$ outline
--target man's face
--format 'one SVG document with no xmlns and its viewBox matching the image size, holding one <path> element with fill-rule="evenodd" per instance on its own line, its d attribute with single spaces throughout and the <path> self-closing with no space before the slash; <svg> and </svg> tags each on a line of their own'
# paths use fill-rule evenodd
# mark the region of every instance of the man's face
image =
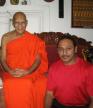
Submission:
<svg viewBox="0 0 93 108">
<path fill-rule="evenodd" d="M 72 41 L 68 39 L 64 39 L 60 41 L 58 45 L 58 52 L 59 56 L 64 63 L 65 64 L 69 64 L 67 65 L 72 64 L 75 62 L 75 54 L 77 51 L 77 49 L 74 45 Z"/>
<path fill-rule="evenodd" d="M 27 24 L 27 22 L 25 18 L 22 14 L 18 14 L 18 16 L 17 14 L 14 20 L 13 19 L 13 24 L 17 33 L 20 35 L 21 35 L 25 32 Z"/>
</svg>

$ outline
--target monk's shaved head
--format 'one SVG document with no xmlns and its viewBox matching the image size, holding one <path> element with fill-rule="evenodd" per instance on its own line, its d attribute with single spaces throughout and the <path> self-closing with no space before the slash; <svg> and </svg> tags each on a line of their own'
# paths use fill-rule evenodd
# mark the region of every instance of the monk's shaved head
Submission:
<svg viewBox="0 0 93 108">
<path fill-rule="evenodd" d="M 16 18 L 20 16 L 24 17 L 25 21 L 27 21 L 26 15 L 22 12 L 16 12 L 13 17 L 13 22 L 14 22 Z"/>
<path fill-rule="evenodd" d="M 21 35 L 26 31 L 27 23 L 28 23 L 25 13 L 18 11 L 20 12 L 16 12 L 13 17 L 12 23 L 15 29 L 17 35 Z"/>
</svg>

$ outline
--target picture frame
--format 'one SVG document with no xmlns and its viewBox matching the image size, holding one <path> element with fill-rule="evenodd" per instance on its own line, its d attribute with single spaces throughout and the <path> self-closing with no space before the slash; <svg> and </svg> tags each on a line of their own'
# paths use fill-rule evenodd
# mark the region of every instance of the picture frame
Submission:
<svg viewBox="0 0 93 108">
<path fill-rule="evenodd" d="M 75 28 L 93 28 L 93 0 L 72 0 L 72 16 L 71 21 L 72 19 L 71 23 L 71 26 Z"/>
<path fill-rule="evenodd" d="M 64 0 L 59 0 L 59 18 L 64 18 Z"/>
</svg>

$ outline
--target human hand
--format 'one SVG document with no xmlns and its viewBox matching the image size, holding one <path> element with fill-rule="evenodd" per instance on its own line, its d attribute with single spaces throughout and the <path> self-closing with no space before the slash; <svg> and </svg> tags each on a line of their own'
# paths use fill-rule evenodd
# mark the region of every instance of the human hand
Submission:
<svg viewBox="0 0 93 108">
<path fill-rule="evenodd" d="M 13 76 L 16 77 L 22 77 L 28 74 L 28 71 L 23 69 L 16 68 L 14 71 Z"/>
</svg>

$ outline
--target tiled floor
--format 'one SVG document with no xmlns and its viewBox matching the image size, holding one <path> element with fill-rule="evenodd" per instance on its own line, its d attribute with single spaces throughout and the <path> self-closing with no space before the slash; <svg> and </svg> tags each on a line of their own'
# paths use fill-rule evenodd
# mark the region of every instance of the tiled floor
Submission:
<svg viewBox="0 0 93 108">
<path fill-rule="evenodd" d="M 0 86 L 0 108 L 5 108 L 4 100 L 3 91 L 3 90 Z"/>
</svg>

